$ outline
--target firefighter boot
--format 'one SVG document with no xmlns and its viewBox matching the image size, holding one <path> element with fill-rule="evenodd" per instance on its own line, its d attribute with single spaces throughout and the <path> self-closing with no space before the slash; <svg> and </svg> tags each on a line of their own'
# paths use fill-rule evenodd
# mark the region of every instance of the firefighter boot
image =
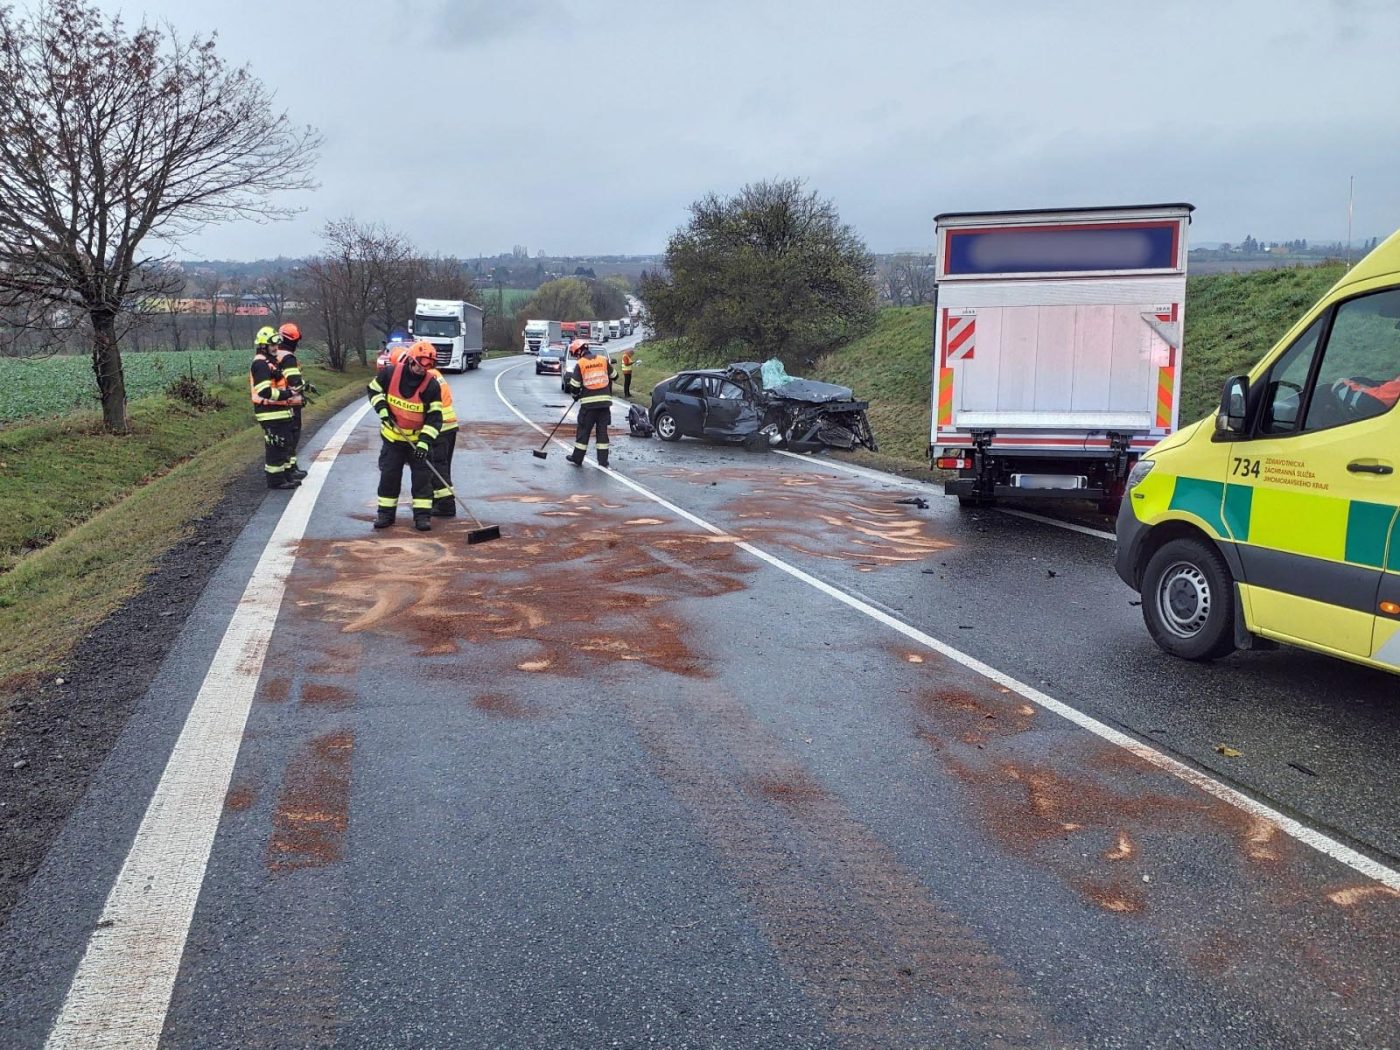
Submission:
<svg viewBox="0 0 1400 1050">
<path fill-rule="evenodd" d="M 267 477 L 267 487 L 274 490 L 291 489 L 299 488 L 300 480 L 285 474 L 269 474 Z"/>
<path fill-rule="evenodd" d="M 305 479 L 307 475 L 306 471 L 301 469 L 294 461 L 288 472 L 290 477 L 299 482 Z"/>
<path fill-rule="evenodd" d="M 415 511 L 413 522 L 414 527 L 417 531 L 424 532 L 431 531 L 431 512 L 427 511 Z"/>
<path fill-rule="evenodd" d="M 386 508 L 382 507 L 378 509 L 373 526 L 376 530 L 386 528 L 394 524 L 396 519 L 396 513 L 394 508 Z"/>
<path fill-rule="evenodd" d="M 455 501 L 447 500 L 440 500 L 435 502 L 434 506 L 431 513 L 432 517 L 445 518 L 454 518 L 456 515 L 456 508 Z"/>
</svg>

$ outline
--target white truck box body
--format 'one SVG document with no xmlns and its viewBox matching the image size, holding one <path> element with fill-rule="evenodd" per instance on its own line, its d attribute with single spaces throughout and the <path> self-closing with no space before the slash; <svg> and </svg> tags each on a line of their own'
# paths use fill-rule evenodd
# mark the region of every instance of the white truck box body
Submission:
<svg viewBox="0 0 1400 1050">
<path fill-rule="evenodd" d="M 523 333 L 524 351 L 529 354 L 536 354 L 545 347 L 558 345 L 563 341 L 559 321 L 537 320 L 527 320 Z"/>
<path fill-rule="evenodd" d="M 464 301 L 417 299 L 413 327 L 414 335 L 431 343 L 436 349 L 438 368 L 448 371 L 464 371 L 478 366 L 484 352 L 483 327 L 483 308 Z"/>
<path fill-rule="evenodd" d="M 608 323 L 608 332 L 609 338 L 620 338 L 623 334 L 621 322 L 618 320 L 610 320 Z"/>
<path fill-rule="evenodd" d="M 1101 454 L 1115 441 L 1143 451 L 1177 428 L 1181 381 L 1181 334 L 1184 315 L 1189 204 L 1127 208 L 944 215 L 936 220 L 936 302 L 931 445 L 935 458 L 945 449 L 970 449 L 978 433 L 990 449 L 1037 449 L 1066 454 Z"/>
</svg>

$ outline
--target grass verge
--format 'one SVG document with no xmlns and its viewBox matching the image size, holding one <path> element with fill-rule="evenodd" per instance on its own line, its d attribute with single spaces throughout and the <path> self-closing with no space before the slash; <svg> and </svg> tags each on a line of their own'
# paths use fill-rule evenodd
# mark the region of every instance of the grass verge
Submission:
<svg viewBox="0 0 1400 1050">
<path fill-rule="evenodd" d="M 229 482 L 262 456 L 261 431 L 250 423 L 245 397 L 236 406 L 242 422 L 226 433 L 220 429 L 200 430 L 198 435 L 212 439 L 195 443 L 180 456 L 162 441 L 156 445 L 174 458 L 155 477 L 142 476 L 122 490 L 110 489 L 108 504 L 43 548 L 21 557 L 0 578 L 0 691 L 9 692 L 61 666 L 82 637 L 138 589 L 160 557 L 188 532 L 189 524 L 217 504 Z M 313 379 L 325 394 L 305 412 L 305 424 L 313 426 L 362 394 L 365 372 L 318 374 Z M 45 450 L 67 490 L 71 473 L 81 482 L 81 467 L 72 459 L 65 464 L 66 446 L 55 445 Z M 118 446 L 120 456 L 145 455 L 144 446 Z M 8 513 L 17 497 L 7 489 L 3 506 Z M 183 418 L 177 431 L 188 434 Z"/>
</svg>

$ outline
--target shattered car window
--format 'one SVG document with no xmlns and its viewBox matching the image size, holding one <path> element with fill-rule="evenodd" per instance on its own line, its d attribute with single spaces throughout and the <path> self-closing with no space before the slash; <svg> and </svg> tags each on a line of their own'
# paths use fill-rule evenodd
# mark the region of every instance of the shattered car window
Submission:
<svg viewBox="0 0 1400 1050">
<path fill-rule="evenodd" d="M 720 381 L 719 385 L 718 398 L 725 400 L 740 400 L 744 398 L 744 392 L 740 387 L 733 383 Z"/>
</svg>

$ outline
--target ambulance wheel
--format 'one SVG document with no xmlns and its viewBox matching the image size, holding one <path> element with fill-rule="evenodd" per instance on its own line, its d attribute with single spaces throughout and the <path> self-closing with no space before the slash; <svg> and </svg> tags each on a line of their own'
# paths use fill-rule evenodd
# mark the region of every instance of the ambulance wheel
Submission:
<svg viewBox="0 0 1400 1050">
<path fill-rule="evenodd" d="M 671 442 L 678 441 L 681 436 L 678 425 L 669 411 L 662 409 L 657 414 L 653 422 L 656 433 L 661 440 Z"/>
<path fill-rule="evenodd" d="M 1147 628 L 1159 647 L 1172 655 L 1195 661 L 1209 661 L 1228 655 L 1234 648 L 1235 591 L 1232 576 L 1220 553 L 1205 541 L 1183 537 L 1166 543 L 1149 559 L 1142 581 L 1142 609 Z"/>
</svg>

